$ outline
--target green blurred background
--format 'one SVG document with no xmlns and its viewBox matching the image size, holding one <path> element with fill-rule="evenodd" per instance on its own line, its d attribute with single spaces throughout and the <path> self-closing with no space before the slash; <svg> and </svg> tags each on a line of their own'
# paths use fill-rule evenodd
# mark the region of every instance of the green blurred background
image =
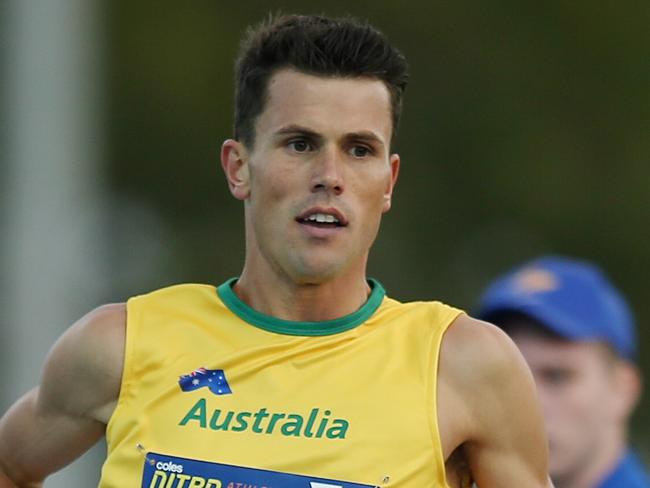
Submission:
<svg viewBox="0 0 650 488">
<path fill-rule="evenodd" d="M 232 134 L 233 60 L 245 27 L 264 18 L 268 12 L 350 14 L 371 20 L 406 54 L 412 69 L 397 146 L 403 162 L 393 208 L 386 217 L 372 255 L 369 274 L 382 282 L 391 295 L 399 299 L 439 299 L 471 310 L 482 288 L 498 273 L 538 254 L 555 253 L 585 258 L 599 263 L 630 300 L 637 317 L 643 371 L 650 373 L 647 349 L 650 302 L 646 285 L 650 263 L 650 3 L 644 0 L 531 2 L 466 0 L 453 2 L 335 1 L 326 2 L 270 1 L 231 2 L 199 0 L 167 2 L 113 0 L 98 3 L 97 25 L 101 48 L 99 89 L 102 154 L 100 170 L 104 199 L 106 284 L 99 293 L 101 300 L 115 300 L 179 281 L 218 283 L 238 273 L 243 261 L 242 207 L 227 191 L 218 160 L 220 143 Z M 632 436 L 637 447 L 650 452 L 650 402 L 646 394 L 635 417 Z M 78 305 L 81 311 L 97 305 L 91 302 Z"/>
</svg>

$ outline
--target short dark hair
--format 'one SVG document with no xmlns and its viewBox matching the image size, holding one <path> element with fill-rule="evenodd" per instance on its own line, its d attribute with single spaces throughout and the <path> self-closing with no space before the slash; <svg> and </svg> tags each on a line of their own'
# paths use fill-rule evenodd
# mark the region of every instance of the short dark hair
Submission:
<svg viewBox="0 0 650 488">
<path fill-rule="evenodd" d="M 234 137 L 252 148 L 254 144 L 256 118 L 263 112 L 268 96 L 268 81 L 279 69 L 290 68 L 308 74 L 333 77 L 354 77 L 376 79 L 384 82 L 389 91 L 391 100 L 393 139 L 397 128 L 402 108 L 402 97 L 408 81 L 408 66 L 404 55 L 390 44 L 385 35 L 369 24 L 350 17 L 334 19 L 321 16 L 288 15 L 270 18 L 266 21 L 249 29 L 240 49 L 240 53 L 236 63 L 236 81 Z"/>
</svg>

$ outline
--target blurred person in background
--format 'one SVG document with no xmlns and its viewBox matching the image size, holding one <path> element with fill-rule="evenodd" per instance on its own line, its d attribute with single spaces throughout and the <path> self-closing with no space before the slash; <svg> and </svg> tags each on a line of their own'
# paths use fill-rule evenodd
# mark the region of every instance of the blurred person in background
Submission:
<svg viewBox="0 0 650 488">
<path fill-rule="evenodd" d="M 242 274 L 217 286 L 184 283 L 96 309 L 64 333 L 47 358 L 40 385 L 21 398 L 0 421 L 0 486 L 38 486 L 47 475 L 72 461 L 105 434 L 109 448 L 100 483 L 103 488 L 155 488 L 244 486 L 368 488 L 467 487 L 473 478 L 482 488 L 548 488 L 547 453 L 541 414 L 532 379 L 520 352 L 502 331 L 439 302 L 401 303 L 386 296 L 382 285 L 366 276 L 367 259 L 384 213 L 390 210 L 401 159 L 391 148 L 408 77 L 406 59 L 377 29 L 357 20 L 288 15 L 252 29 L 237 62 L 235 137 L 222 143 L 221 161 L 230 191 L 244 206 L 246 254 Z"/>
<path fill-rule="evenodd" d="M 533 372 L 544 414 L 550 451 L 550 474 L 557 488 L 649 488 L 650 482 L 647 473 L 637 456 L 628 445 L 629 420 L 641 393 L 640 372 L 635 363 L 637 348 L 634 319 L 626 300 L 597 266 L 587 262 L 556 256 L 546 256 L 522 265 L 495 280 L 484 292 L 475 315 L 500 327 L 514 340 Z"/>
</svg>

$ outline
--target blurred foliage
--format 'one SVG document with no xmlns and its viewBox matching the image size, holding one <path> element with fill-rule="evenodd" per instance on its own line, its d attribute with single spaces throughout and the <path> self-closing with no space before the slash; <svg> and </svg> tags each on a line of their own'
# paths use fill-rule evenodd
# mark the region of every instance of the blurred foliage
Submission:
<svg viewBox="0 0 650 488">
<path fill-rule="evenodd" d="M 220 282 L 239 271 L 243 261 L 243 229 L 241 204 L 229 196 L 218 160 L 221 141 L 231 135 L 233 86 L 232 65 L 245 26 L 263 19 L 269 11 L 353 15 L 371 20 L 404 51 L 411 64 L 412 81 L 407 92 L 397 148 L 403 163 L 393 209 L 387 217 L 371 259 L 370 274 L 379 278 L 398 299 L 435 298 L 471 309 L 480 291 L 494 275 L 539 253 L 557 253 L 582 257 L 600 263 L 629 298 L 638 317 L 644 371 L 650 372 L 647 349 L 650 302 L 647 298 L 646 281 L 650 264 L 649 231 L 650 195 L 650 4 L 646 1 L 615 1 L 485 2 L 474 0 L 451 2 L 333 1 L 325 2 L 271 1 L 232 2 L 200 0 L 177 2 L 115 0 L 106 4 L 108 57 L 109 171 L 114 196 L 127 202 L 117 220 L 124 223 L 137 218 L 132 206 L 147 208 L 166 230 L 151 237 L 139 223 L 116 226 L 117 257 L 129 256 L 131 243 L 156 248 L 153 238 L 165 240 L 164 263 L 138 282 L 122 287 L 129 293 L 180 281 Z M 635 440 L 650 449 L 650 416 L 642 414 L 650 405 L 647 395 L 635 420 Z"/>
</svg>

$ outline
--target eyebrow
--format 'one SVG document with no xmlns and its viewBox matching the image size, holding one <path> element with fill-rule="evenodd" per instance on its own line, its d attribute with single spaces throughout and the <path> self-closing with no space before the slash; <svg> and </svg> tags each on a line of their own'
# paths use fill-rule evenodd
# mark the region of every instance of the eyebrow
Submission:
<svg viewBox="0 0 650 488">
<path fill-rule="evenodd" d="M 275 136 L 294 135 L 301 135 L 306 136 L 314 140 L 319 141 L 323 141 L 323 136 L 312 130 L 308 128 L 296 124 L 292 124 L 287 126 L 281 127 L 277 132 L 276 130 Z"/>
<path fill-rule="evenodd" d="M 378 144 L 383 147 L 385 144 L 382 138 L 373 132 L 369 131 L 362 131 L 358 132 L 349 133 L 345 135 L 345 139 L 352 141 L 361 141 Z"/>
</svg>

